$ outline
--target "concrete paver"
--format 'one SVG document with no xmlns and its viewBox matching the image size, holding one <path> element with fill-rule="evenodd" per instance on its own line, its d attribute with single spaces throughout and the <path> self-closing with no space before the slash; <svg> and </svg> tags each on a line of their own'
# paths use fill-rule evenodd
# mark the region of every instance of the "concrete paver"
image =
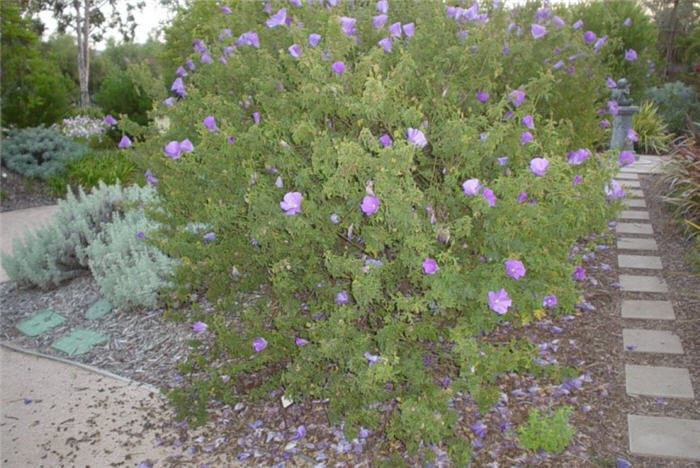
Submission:
<svg viewBox="0 0 700 468">
<path fill-rule="evenodd" d="M 619 184 L 623 186 L 623 188 L 641 188 L 641 185 L 639 180 L 629 180 L 619 179 L 621 180 L 617 180 Z"/>
<path fill-rule="evenodd" d="M 616 233 L 621 234 L 634 234 L 653 235 L 653 229 L 651 224 L 645 223 L 626 223 L 620 222 L 615 227 Z"/>
<path fill-rule="evenodd" d="M 618 217 L 621 219 L 630 219 L 645 220 L 649 220 L 649 214 L 647 211 L 639 210 L 623 210 Z"/>
<path fill-rule="evenodd" d="M 640 238 L 617 238 L 617 248 L 621 250 L 644 250 L 655 251 L 659 249 L 654 239 Z"/>
<path fill-rule="evenodd" d="M 626 275 L 620 275 L 620 283 L 623 291 L 636 292 L 650 292 L 667 293 L 668 289 L 666 284 L 663 279 L 653 276 Z"/>
<path fill-rule="evenodd" d="M 661 258 L 657 256 L 628 255 L 620 254 L 618 257 L 618 263 L 619 267 L 624 268 L 651 269 L 658 270 L 662 270 Z"/>
<path fill-rule="evenodd" d="M 619 172 L 615 177 L 615 179 L 622 180 L 638 180 L 639 178 L 638 174 L 633 172 Z"/>
<path fill-rule="evenodd" d="M 630 395 L 637 395 L 672 398 L 687 399 L 694 399 L 694 394 L 688 369 L 658 366 L 635 365 L 625 364 L 626 393 Z"/>
<path fill-rule="evenodd" d="M 628 207 L 635 208 L 646 208 L 646 205 L 645 200 L 641 199 L 625 199 L 624 201 L 623 199 L 623 204 Z"/>
<path fill-rule="evenodd" d="M 665 417 L 655 417 L 635 415 L 628 415 L 628 422 L 630 451 L 635 454 L 649 456 L 670 457 L 700 461 L 700 421 L 695 420 Z"/>
<path fill-rule="evenodd" d="M 671 332 L 666 330 L 627 329 L 623 329 L 623 342 L 625 349 L 632 352 L 655 353 L 683 354 L 683 348 L 679 337 Z"/>
<path fill-rule="evenodd" d="M 621 310 L 622 317 L 630 319 L 657 320 L 675 320 L 675 314 L 671 303 L 667 301 L 639 300 L 623 300 Z"/>
<path fill-rule="evenodd" d="M 642 190 L 641 189 L 627 188 L 626 191 L 630 196 L 638 198 L 644 198 L 644 194 Z"/>
</svg>

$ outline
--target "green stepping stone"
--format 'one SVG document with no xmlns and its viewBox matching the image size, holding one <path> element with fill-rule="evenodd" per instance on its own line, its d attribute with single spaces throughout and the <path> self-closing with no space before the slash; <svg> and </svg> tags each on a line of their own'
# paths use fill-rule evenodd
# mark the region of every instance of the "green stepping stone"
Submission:
<svg viewBox="0 0 700 468">
<path fill-rule="evenodd" d="M 46 331 L 59 325 L 66 320 L 64 317 L 55 313 L 48 309 L 40 311 L 28 318 L 18 323 L 16 327 L 23 333 L 31 337 L 36 336 Z"/>
<path fill-rule="evenodd" d="M 106 299 L 102 298 L 90 306 L 86 313 L 86 318 L 91 320 L 95 320 L 105 316 L 110 312 L 113 308 L 112 304 Z"/>
<path fill-rule="evenodd" d="M 106 341 L 110 336 L 103 334 L 91 329 L 77 328 L 56 340 L 51 346 L 56 349 L 62 351 L 71 356 L 81 354 L 85 352 L 94 345 Z"/>
</svg>

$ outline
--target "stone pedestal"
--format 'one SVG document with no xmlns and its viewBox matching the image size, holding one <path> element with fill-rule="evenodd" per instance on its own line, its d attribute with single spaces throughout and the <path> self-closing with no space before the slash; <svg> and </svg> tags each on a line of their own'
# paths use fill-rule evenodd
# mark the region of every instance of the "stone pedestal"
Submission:
<svg viewBox="0 0 700 468">
<path fill-rule="evenodd" d="M 639 106 L 620 106 L 618 109 L 618 113 L 614 118 L 610 147 L 613 150 L 624 150 L 633 151 L 633 143 L 626 139 L 627 131 L 632 128 L 632 116 L 639 111 Z"/>
</svg>

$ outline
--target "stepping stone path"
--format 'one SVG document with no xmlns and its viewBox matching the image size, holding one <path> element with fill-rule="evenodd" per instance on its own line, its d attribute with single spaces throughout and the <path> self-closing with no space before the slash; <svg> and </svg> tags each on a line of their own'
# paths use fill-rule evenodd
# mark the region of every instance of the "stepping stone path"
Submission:
<svg viewBox="0 0 700 468">
<path fill-rule="evenodd" d="M 623 319 L 638 320 L 665 320 L 672 326 L 676 317 L 672 305 L 667 299 L 668 288 L 660 273 L 663 269 L 661 258 L 655 254 L 658 250 L 646 206 L 638 175 L 657 173 L 661 171 L 662 158 L 638 155 L 637 162 L 621 169 L 616 178 L 632 197 L 625 200 L 627 209 L 620 214 L 620 221 L 616 226 L 618 257 L 618 265 L 623 270 L 632 270 L 619 275 L 623 298 L 621 312 Z M 669 417 L 628 414 L 628 433 L 631 453 L 644 456 L 673 458 L 700 461 L 700 421 Z M 644 398 L 673 398 L 694 400 L 695 395 L 688 369 L 682 368 L 625 364 L 626 394 Z M 680 338 L 672 331 L 630 328 L 623 328 L 623 345 L 626 353 L 657 353 L 682 355 L 684 351 Z M 651 293 L 660 296 L 652 301 L 627 298 L 637 293 Z M 645 275 L 636 274 L 639 270 L 648 271 Z M 644 251 L 648 254 L 640 255 L 637 251 Z"/>
</svg>

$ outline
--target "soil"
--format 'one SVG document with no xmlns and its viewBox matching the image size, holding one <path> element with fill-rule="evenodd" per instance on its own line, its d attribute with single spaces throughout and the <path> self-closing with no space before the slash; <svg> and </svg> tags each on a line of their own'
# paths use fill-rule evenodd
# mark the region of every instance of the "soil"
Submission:
<svg viewBox="0 0 700 468">
<path fill-rule="evenodd" d="M 700 278 L 691 272 L 684 255 L 694 246 L 685 241 L 658 197 L 662 189 L 658 176 L 640 176 L 664 269 L 661 273 L 668 284 L 676 318 L 673 322 L 622 320 L 620 310 L 622 299 L 665 298 L 659 295 L 621 293 L 613 229 L 596 238 L 597 248 L 584 264 L 588 277 L 584 286 L 584 300 L 590 305 L 559 317 L 547 316 L 540 321 L 516 328 L 505 322 L 484 339 L 491 342 L 505 342 L 514 337 L 526 337 L 541 348 L 541 359 L 577 367 L 579 379 L 562 385 L 529 375 L 503 374 L 495 382 L 501 392 L 501 402 L 485 414 L 480 414 L 468 394 L 453 393 L 453 405 L 459 415 L 458 433 L 473 441 L 474 466 L 593 467 L 614 467 L 619 458 L 629 461 L 636 468 L 658 467 L 687 468 L 699 465 L 693 462 L 633 456 L 628 451 L 626 414 L 659 415 L 700 419 L 700 409 L 695 401 L 627 396 L 625 391 L 624 364 L 647 364 L 689 368 L 696 392 L 700 387 L 697 337 L 700 331 Z M 154 424 L 178 428 L 179 436 L 162 441 L 175 447 L 186 446 L 191 460 L 218 466 L 234 458 L 252 466 L 268 466 L 285 461 L 287 466 L 374 466 L 392 454 L 400 454 L 410 466 L 426 466 L 419 454 L 436 453 L 434 466 L 448 466 L 444 444 L 422 447 L 418 455 L 407 455 L 401 445 L 372 433 L 363 439 L 345 440 L 341 427 L 328 425 L 324 401 L 297 402 L 285 409 L 280 403 L 281 390 L 276 390 L 268 402 L 241 402 L 231 406 L 213 402 L 208 407 L 210 421 L 193 440 L 186 424 L 163 420 Z M 116 311 L 96 322 L 112 336 L 109 342 L 73 359 L 165 389 L 175 388 L 183 379 L 174 366 L 186 356 L 190 338 L 206 342 L 212 338 L 192 331 L 190 324 L 196 317 L 185 315 L 180 322 L 166 319 L 162 310 Z M 82 313 L 99 295 L 93 280 L 85 275 L 53 291 L 21 290 L 10 284 L 0 285 L 2 315 L 0 330 L 3 341 L 50 354 L 62 355 L 49 345 L 67 326 L 93 326 Z M 517 445 L 517 430 L 531 408 L 554 408 L 564 405 L 572 406 L 570 421 L 577 431 L 564 453 L 530 452 Z M 652 328 L 673 330 L 680 338 L 686 354 L 670 356 L 631 353 L 623 348 L 622 327 L 631 328 Z M 13 328 L 17 321 L 42 308 L 49 308 L 69 318 L 63 326 L 38 338 L 28 338 Z M 477 438 L 469 426 L 479 420 L 487 427 L 486 434 Z M 294 441 L 292 435 L 303 424 L 307 435 Z M 624 270 L 625 273 L 651 274 L 642 270 Z"/>
<path fill-rule="evenodd" d="M 58 197 L 50 193 L 45 183 L 39 179 L 30 179 L 14 172 L 4 167 L 0 168 L 0 212 L 29 208 L 40 206 L 57 204 Z"/>
</svg>

